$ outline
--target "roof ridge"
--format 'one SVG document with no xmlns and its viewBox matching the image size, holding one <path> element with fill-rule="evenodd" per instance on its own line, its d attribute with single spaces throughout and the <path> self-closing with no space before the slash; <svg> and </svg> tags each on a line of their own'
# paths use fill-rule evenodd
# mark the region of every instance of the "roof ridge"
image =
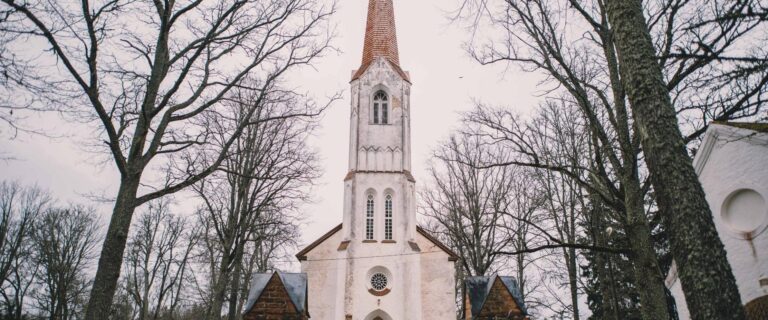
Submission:
<svg viewBox="0 0 768 320">
<path fill-rule="evenodd" d="M 768 132 L 768 122 L 749 122 L 727 121 L 712 121 L 711 124 L 715 124 L 727 126 L 737 128 L 750 130 L 760 132 L 764 132 L 764 133 Z"/>
<path fill-rule="evenodd" d="M 307 290 L 308 280 L 306 273 L 286 273 L 275 271 L 275 273 L 281 281 L 283 289 L 286 293 L 297 311 L 302 314 L 308 311 L 305 307 Z M 299 276 L 302 282 L 298 286 L 294 283 L 290 281 L 283 276 Z M 305 296 L 303 302 L 297 294 L 301 296 L 301 293 L 292 291 L 292 289 L 296 289 L 304 291 Z"/>
</svg>

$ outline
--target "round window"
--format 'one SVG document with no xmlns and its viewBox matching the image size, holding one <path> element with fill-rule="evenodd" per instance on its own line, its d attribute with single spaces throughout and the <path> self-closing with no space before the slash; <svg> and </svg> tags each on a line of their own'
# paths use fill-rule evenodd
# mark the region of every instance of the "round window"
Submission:
<svg viewBox="0 0 768 320">
<path fill-rule="evenodd" d="M 382 266 L 377 266 L 370 269 L 366 274 L 366 280 L 367 278 L 366 286 L 369 293 L 375 296 L 383 296 L 388 294 L 391 292 L 393 284 L 393 277 L 391 272 L 386 268 Z"/>
<path fill-rule="evenodd" d="M 382 291 L 386 289 L 388 284 L 388 281 L 387 276 L 382 273 L 376 273 L 372 275 L 370 280 L 371 284 L 371 288 L 372 288 L 377 291 Z"/>
<path fill-rule="evenodd" d="M 738 232 L 753 232 L 761 227 L 766 221 L 766 203 L 762 196 L 754 190 L 748 189 L 741 189 L 731 194 L 724 203 L 722 217 L 728 226 Z"/>
</svg>

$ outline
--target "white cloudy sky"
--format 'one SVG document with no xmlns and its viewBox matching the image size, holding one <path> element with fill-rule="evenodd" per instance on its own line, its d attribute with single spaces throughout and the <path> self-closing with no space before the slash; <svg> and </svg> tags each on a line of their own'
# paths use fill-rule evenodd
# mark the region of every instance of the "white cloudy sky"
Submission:
<svg viewBox="0 0 768 320">
<path fill-rule="evenodd" d="M 468 31 L 448 20 L 448 12 L 456 8 L 458 0 L 394 0 L 401 64 L 412 76 L 413 171 L 420 188 L 425 178 L 425 166 L 431 150 L 455 128 L 459 126 L 458 113 L 472 108 L 474 99 L 497 105 L 509 105 L 524 113 L 536 105 L 535 77 L 512 66 L 481 66 L 468 57 L 462 45 L 469 40 Z M 340 222 L 342 213 L 342 182 L 347 167 L 349 94 L 348 83 L 351 73 L 360 63 L 367 6 L 367 0 L 338 0 L 339 9 L 333 20 L 338 29 L 335 46 L 340 50 L 317 61 L 314 69 L 308 69 L 295 79 L 295 86 L 319 98 L 326 97 L 342 90 L 345 98 L 338 102 L 326 113 L 316 137 L 312 141 L 312 145 L 320 152 L 324 174 L 315 191 L 316 202 L 306 206 L 306 224 L 303 229 L 303 244 L 309 243 Z M 103 157 L 88 152 L 78 145 L 97 142 L 92 129 L 61 120 L 57 115 L 30 115 L 26 122 L 33 127 L 47 129 L 67 137 L 55 139 L 23 135 L 14 139 L 8 139 L 7 135 L 0 135 L 0 153 L 17 159 L 0 163 L 0 178 L 37 184 L 48 189 L 63 202 L 92 203 L 86 194 L 100 194 L 113 195 L 116 191 L 118 176 L 112 163 L 103 163 Z M 180 194 L 177 198 L 180 211 L 191 210 L 190 198 Z M 112 208 L 107 204 L 97 206 L 106 220 Z"/>
</svg>

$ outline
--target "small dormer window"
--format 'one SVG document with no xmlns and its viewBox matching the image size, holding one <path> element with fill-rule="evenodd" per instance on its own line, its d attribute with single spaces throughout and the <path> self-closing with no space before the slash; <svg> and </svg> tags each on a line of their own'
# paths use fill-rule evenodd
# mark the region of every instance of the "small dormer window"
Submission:
<svg viewBox="0 0 768 320">
<path fill-rule="evenodd" d="M 373 124 L 389 124 L 389 110 L 388 95 L 382 90 L 380 90 L 375 93 L 373 101 L 372 118 Z"/>
</svg>

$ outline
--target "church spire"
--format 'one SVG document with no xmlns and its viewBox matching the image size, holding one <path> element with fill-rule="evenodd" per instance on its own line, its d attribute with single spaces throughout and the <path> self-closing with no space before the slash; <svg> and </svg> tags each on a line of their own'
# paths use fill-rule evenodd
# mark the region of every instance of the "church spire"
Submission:
<svg viewBox="0 0 768 320">
<path fill-rule="evenodd" d="M 398 46 L 397 42 L 393 0 L 369 0 L 366 30 L 363 51 L 361 66 L 354 75 L 352 80 L 359 78 L 371 64 L 376 57 L 384 57 L 406 81 L 409 81 L 407 73 L 402 70 L 400 66 Z"/>
<path fill-rule="evenodd" d="M 394 14 L 393 0 L 369 0 L 368 14 L 362 61 L 362 66 L 364 67 L 371 63 L 375 57 L 383 57 L 395 65 L 399 66 L 399 56 L 397 42 Z"/>
</svg>

